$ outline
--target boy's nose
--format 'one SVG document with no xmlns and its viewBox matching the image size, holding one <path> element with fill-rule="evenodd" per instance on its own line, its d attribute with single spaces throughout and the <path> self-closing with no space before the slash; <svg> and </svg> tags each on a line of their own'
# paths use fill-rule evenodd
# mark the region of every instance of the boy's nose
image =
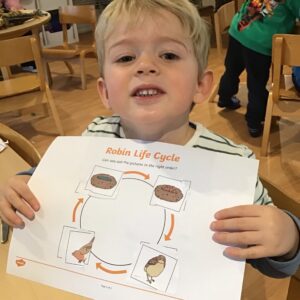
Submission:
<svg viewBox="0 0 300 300">
<path fill-rule="evenodd" d="M 156 74 L 157 72 L 158 71 L 154 68 L 140 68 L 137 70 L 137 74 L 141 75 L 143 74 L 147 75 L 145 74 Z"/>
<path fill-rule="evenodd" d="M 151 60 L 147 58 L 148 59 L 142 59 L 138 65 L 136 71 L 137 75 L 156 75 L 159 73 L 159 69 L 157 65 Z"/>
</svg>

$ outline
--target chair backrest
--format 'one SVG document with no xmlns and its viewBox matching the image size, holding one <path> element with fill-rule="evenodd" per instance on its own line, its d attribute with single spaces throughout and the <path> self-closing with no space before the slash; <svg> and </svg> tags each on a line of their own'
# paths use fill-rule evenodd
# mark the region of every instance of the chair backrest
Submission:
<svg viewBox="0 0 300 300">
<path fill-rule="evenodd" d="M 30 36 L 24 36 L 6 40 L 0 40 L 0 67 L 8 67 L 20 64 L 26 62 L 30 61 L 34 61 L 36 65 L 37 73 L 29 75 L 33 78 L 34 77 L 37 83 L 37 87 L 41 90 L 45 90 L 45 74 L 44 74 L 41 56 L 40 49 L 38 45 L 37 41 L 34 37 Z M 11 95 L 25 92 L 30 89 L 27 86 L 24 81 L 24 85 L 22 88 L 22 82 L 20 82 L 18 92 L 13 90 L 11 91 Z M 9 96 L 9 83 L 7 83 L 5 95 L 1 95 L 3 91 L 0 91 L 0 96 Z M 7 81 L 8 82 L 12 79 L 8 79 Z"/>
<path fill-rule="evenodd" d="M 17 132 L 5 125 L 1 123 L 0 124 L 0 137 L 4 140 L 8 140 L 9 144 L 9 146 L 23 158 L 28 164 L 32 166 L 36 166 L 39 162 L 41 158 L 41 156 L 37 150 L 32 143 L 23 136 Z"/>
<path fill-rule="evenodd" d="M 97 19 L 96 16 L 96 11 L 94 5 L 82 5 L 78 6 L 64 6 L 59 8 L 59 20 L 61 24 L 96 24 Z"/>
<path fill-rule="evenodd" d="M 275 60 L 283 65 L 294 66 L 300 66 L 300 57 L 299 53 L 300 45 L 300 35 L 290 34 L 275 34 L 274 36 L 273 34 L 272 45 L 272 51 L 273 51 L 272 55 L 273 59 L 272 60 L 275 64 Z"/>
<path fill-rule="evenodd" d="M 0 60 L 0 65 L 1 67 L 14 65 L 15 64 L 19 64 L 25 62 L 30 61 L 34 59 L 34 55 L 32 50 L 32 46 L 29 35 L 25 37 L 9 40 L 4 40 L 0 41 L 0 45 L 1 45 L 0 49 L 1 53 Z"/>
<path fill-rule="evenodd" d="M 229 1 L 231 2 L 226 3 L 223 5 L 215 12 L 214 17 L 216 40 L 217 48 L 220 55 L 222 54 L 222 35 L 229 27 L 231 23 L 233 17 L 235 13 L 235 2 L 233 1 Z"/>
<path fill-rule="evenodd" d="M 59 132 L 62 136 L 63 132 L 61 123 L 51 92 L 45 79 L 45 74 L 41 57 L 41 51 L 37 41 L 33 36 L 24 36 L 0 41 L 0 67 L 8 67 L 17 65 L 23 62 L 31 61 L 35 62 L 37 73 L 26 73 L 22 72 L 15 75 L 14 73 L 10 78 L 0 81 L 0 114 L 19 110 L 43 104 L 48 104 Z"/>
<path fill-rule="evenodd" d="M 300 117 L 300 97 L 294 86 L 288 87 L 286 85 L 286 75 L 287 66 L 300 66 L 300 57 L 299 53 L 300 45 L 300 35 L 286 34 L 277 34 L 272 36 L 272 86 L 269 94 L 264 124 L 264 128 L 261 147 L 261 156 L 267 156 L 270 138 L 272 116 L 296 117 Z"/>
<path fill-rule="evenodd" d="M 62 25 L 63 35 L 63 41 L 65 48 L 68 48 L 68 32 L 67 34 L 68 27 L 67 29 L 68 24 L 87 24 L 91 25 L 93 33 L 95 31 L 96 23 L 97 22 L 96 11 L 94 5 L 80 5 L 78 6 L 64 6 L 59 8 L 59 20 Z"/>
<path fill-rule="evenodd" d="M 283 84 L 282 83 L 283 78 L 282 74 L 283 66 L 300 66 L 300 57 L 299 53 L 300 45 L 300 35 L 286 34 L 277 34 L 273 35 L 272 42 L 272 67 L 273 75 L 272 73 L 273 83 L 273 95 L 275 99 L 278 99 L 280 90 L 280 88 Z"/>
</svg>

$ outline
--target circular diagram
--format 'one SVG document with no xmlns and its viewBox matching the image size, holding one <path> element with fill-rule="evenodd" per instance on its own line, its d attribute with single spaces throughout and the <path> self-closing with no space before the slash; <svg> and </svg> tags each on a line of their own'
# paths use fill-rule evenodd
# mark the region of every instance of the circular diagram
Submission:
<svg viewBox="0 0 300 300">
<path fill-rule="evenodd" d="M 153 191 L 152 185 L 141 180 L 127 178 L 123 178 L 120 183 L 116 197 L 112 198 L 105 197 L 101 198 L 90 197 L 85 203 L 82 209 L 80 219 L 80 228 L 88 229 L 95 232 L 96 238 L 93 244 L 92 254 L 99 260 L 113 266 L 125 266 L 130 265 L 137 248 L 142 243 L 147 243 L 158 244 L 163 235 L 165 223 L 165 211 L 162 207 L 150 205 L 150 201 Z M 133 198 L 141 200 L 137 201 Z M 110 224 L 109 228 L 106 224 Z"/>
</svg>

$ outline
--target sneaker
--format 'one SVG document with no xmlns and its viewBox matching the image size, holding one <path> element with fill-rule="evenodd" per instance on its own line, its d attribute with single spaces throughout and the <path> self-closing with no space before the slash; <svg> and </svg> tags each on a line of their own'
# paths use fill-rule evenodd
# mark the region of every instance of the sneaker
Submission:
<svg viewBox="0 0 300 300">
<path fill-rule="evenodd" d="M 240 100 L 235 96 L 234 96 L 228 101 L 220 101 L 219 99 L 218 105 L 219 107 L 224 108 L 230 109 L 233 110 L 237 109 L 241 107 Z"/>
<path fill-rule="evenodd" d="M 260 137 L 262 135 L 263 131 L 263 126 L 259 125 L 261 126 L 255 127 L 248 127 L 248 131 L 251 137 L 255 137 L 253 138 Z"/>
</svg>

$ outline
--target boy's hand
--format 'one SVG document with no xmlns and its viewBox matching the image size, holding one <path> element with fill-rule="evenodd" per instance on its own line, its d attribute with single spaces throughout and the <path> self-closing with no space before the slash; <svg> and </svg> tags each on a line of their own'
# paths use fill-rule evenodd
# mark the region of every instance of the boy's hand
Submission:
<svg viewBox="0 0 300 300">
<path fill-rule="evenodd" d="M 299 244 L 299 232 L 294 222 L 290 216 L 283 211 L 273 206 L 251 205 L 243 205 L 221 210 L 215 214 L 216 221 L 211 223 L 211 229 L 216 232 L 213 235 L 213 240 L 221 244 L 228 245 L 224 252 L 225 255 L 236 259 L 251 259 L 267 257 L 280 257 L 280 259 L 291 259 L 297 252 Z"/>
<path fill-rule="evenodd" d="M 29 188 L 27 184 L 31 176 L 23 175 L 16 175 L 9 179 L 8 182 L 0 187 L 0 218 L 6 223 L 11 226 L 19 228 L 23 228 L 25 226 L 24 222 L 20 216 L 16 214 L 16 210 L 17 211 L 27 218 L 33 220 L 35 215 L 34 212 L 39 210 L 40 206 L 38 201 Z"/>
</svg>

